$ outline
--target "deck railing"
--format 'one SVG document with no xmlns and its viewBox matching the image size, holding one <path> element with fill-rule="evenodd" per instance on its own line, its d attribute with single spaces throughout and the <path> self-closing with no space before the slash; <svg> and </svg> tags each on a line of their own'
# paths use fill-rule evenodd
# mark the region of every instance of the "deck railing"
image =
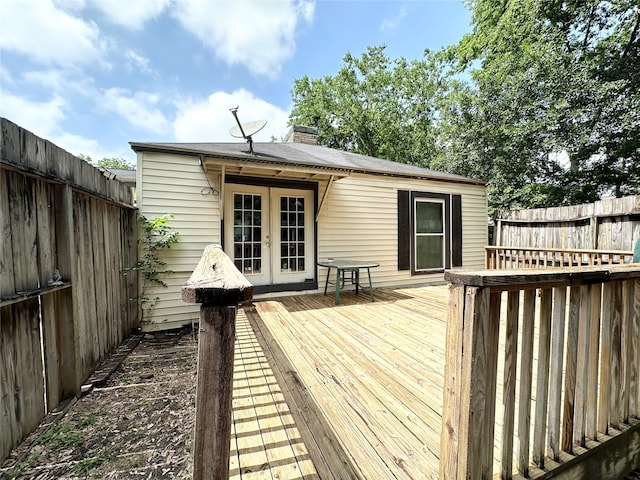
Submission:
<svg viewBox="0 0 640 480">
<path fill-rule="evenodd" d="M 490 269 L 542 268 L 566 267 L 602 265 L 617 265 L 631 262 L 633 257 L 633 251 L 549 248 L 502 246 L 485 246 L 485 268 Z"/>
<path fill-rule="evenodd" d="M 233 369 L 235 334 L 235 320 L 238 305 L 253 298 L 253 287 L 238 270 L 219 245 L 209 245 L 205 249 L 199 263 L 182 290 L 182 298 L 184 302 L 201 304 L 199 329 L 195 430 L 194 441 L 194 465 L 193 480 L 214 479 L 226 479 L 229 475 L 229 461 L 231 430 Z"/>
<path fill-rule="evenodd" d="M 441 441 L 440 479 L 490 478 L 497 472 L 502 479 L 536 477 L 549 478 L 573 468 L 574 478 L 619 478 L 640 464 L 640 264 L 619 266 L 568 268 L 549 270 L 524 269 L 513 273 L 493 270 L 473 272 L 447 271 L 444 276 L 451 284 L 446 357 L 443 421 Z"/>
</svg>

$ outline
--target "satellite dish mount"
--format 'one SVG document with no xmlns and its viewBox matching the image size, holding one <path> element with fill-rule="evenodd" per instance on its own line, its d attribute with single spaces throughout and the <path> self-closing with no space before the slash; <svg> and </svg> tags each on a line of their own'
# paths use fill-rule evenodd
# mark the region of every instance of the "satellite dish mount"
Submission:
<svg viewBox="0 0 640 480">
<path fill-rule="evenodd" d="M 261 120 L 249 122 L 242 124 L 237 116 L 238 106 L 230 109 L 238 125 L 230 130 L 231 135 L 237 138 L 244 138 L 249 145 L 249 151 L 246 153 L 254 154 L 253 147 L 253 141 L 252 136 L 262 129 L 266 125 L 267 121 L 265 120 Z"/>
</svg>

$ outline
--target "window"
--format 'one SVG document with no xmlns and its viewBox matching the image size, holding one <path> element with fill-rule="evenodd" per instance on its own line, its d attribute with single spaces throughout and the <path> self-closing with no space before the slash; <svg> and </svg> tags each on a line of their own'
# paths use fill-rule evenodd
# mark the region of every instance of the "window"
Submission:
<svg viewBox="0 0 640 480">
<path fill-rule="evenodd" d="M 456 266 L 462 266 L 462 228 L 461 195 L 455 195 L 399 190 L 398 195 L 398 270 L 411 270 L 412 274 L 432 273 Z"/>
<path fill-rule="evenodd" d="M 440 200 L 430 200 L 422 198 L 416 198 L 413 205 L 414 207 L 413 221 L 414 229 L 413 233 L 414 255 L 414 268 L 417 272 L 436 269 L 443 269 L 445 264 L 444 201 Z"/>
</svg>

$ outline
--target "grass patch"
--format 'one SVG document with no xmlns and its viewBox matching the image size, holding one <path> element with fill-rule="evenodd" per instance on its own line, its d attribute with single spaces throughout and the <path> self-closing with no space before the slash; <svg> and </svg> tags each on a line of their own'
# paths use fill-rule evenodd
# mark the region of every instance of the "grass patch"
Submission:
<svg viewBox="0 0 640 480">
<path fill-rule="evenodd" d="M 59 422 L 53 426 L 37 439 L 36 444 L 42 445 L 53 450 L 64 448 L 74 448 L 80 445 L 84 439 L 84 432 L 78 429 L 78 428 L 75 424 Z"/>
<path fill-rule="evenodd" d="M 74 466 L 75 472 L 79 474 L 87 474 L 93 469 L 98 467 L 105 463 L 109 458 L 103 451 L 97 455 L 80 461 Z"/>
</svg>

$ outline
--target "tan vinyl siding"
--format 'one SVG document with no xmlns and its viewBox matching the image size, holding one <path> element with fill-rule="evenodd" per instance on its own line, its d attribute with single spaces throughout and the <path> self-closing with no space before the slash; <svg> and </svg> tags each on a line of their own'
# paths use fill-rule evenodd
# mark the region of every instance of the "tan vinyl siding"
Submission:
<svg viewBox="0 0 640 480">
<path fill-rule="evenodd" d="M 219 194 L 215 195 L 210 192 L 210 185 L 219 191 L 217 176 L 209 179 L 209 184 L 197 157 L 144 152 L 138 154 L 138 169 L 141 173 L 138 192 L 138 204 L 141 214 L 148 218 L 172 214 L 171 227 L 179 233 L 179 243 L 161 255 L 162 260 L 167 262 L 167 268 L 175 272 L 165 278 L 168 288 L 153 288 L 149 296 L 159 298 L 151 317 L 145 319 L 144 330 L 153 330 L 175 328 L 198 319 L 199 306 L 184 304 L 181 299 L 181 287 L 188 279 L 199 260 L 206 245 L 221 242 L 219 208 Z"/>
<path fill-rule="evenodd" d="M 372 271 L 374 287 L 413 285 L 443 280 L 443 274 L 412 275 L 410 271 L 397 271 L 397 191 L 404 190 L 461 195 L 464 268 L 482 268 L 484 264 L 484 247 L 487 241 L 487 207 L 485 187 L 475 185 L 359 174 L 334 180 L 318 219 L 317 228 L 317 259 L 324 259 L 328 257 L 378 261 L 382 265 Z M 220 218 L 220 194 L 207 194 L 211 186 L 219 192 L 219 172 L 209 172 L 209 183 L 196 156 L 144 152 L 138 154 L 138 200 L 141 213 L 148 217 L 169 214 L 175 215 L 171 225 L 180 233 L 180 243 L 163 255 L 167 268 L 176 272 L 165 278 L 169 288 L 154 289 L 150 294 L 159 297 L 155 310 L 143 327 L 147 331 L 179 327 L 197 320 L 199 310 L 198 305 L 184 304 L 181 299 L 181 289 L 199 260 L 205 246 L 212 243 L 221 243 Z M 323 179 L 318 182 L 318 207 L 324 197 L 328 181 Z M 327 270 L 320 267 L 318 274 L 319 289 L 323 290 Z"/>
<path fill-rule="evenodd" d="M 397 190 L 410 190 L 433 193 L 460 194 L 462 198 L 463 236 L 463 264 L 465 268 L 481 268 L 484 264 L 484 249 L 487 239 L 487 207 L 484 187 L 444 182 L 393 179 L 375 176 L 355 175 L 334 182 L 322 213 L 318 221 L 318 259 L 330 257 L 380 262 L 380 266 L 372 271 L 374 286 L 391 286 L 415 284 L 444 279 L 442 274 L 412 276 L 410 271 L 397 271 Z M 319 272 L 319 287 L 323 289 L 327 270 L 322 267 Z"/>
</svg>

